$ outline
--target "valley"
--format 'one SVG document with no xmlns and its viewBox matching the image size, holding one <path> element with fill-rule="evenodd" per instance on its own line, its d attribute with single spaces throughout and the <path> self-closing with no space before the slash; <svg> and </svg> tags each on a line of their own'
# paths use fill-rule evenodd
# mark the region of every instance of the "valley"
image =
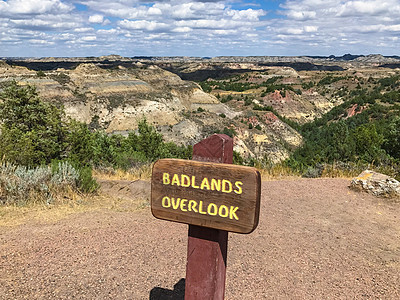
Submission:
<svg viewBox="0 0 400 300">
<path fill-rule="evenodd" d="M 355 103 L 354 98 L 365 98 L 378 89 L 380 95 L 389 93 L 388 86 L 382 87 L 382 80 L 399 77 L 399 57 L 384 57 L 379 55 L 331 57 L 219 57 L 212 58 L 166 57 L 126 58 L 112 54 L 104 57 L 78 58 L 8 59 L 0 60 L 0 88 L 13 80 L 24 85 L 35 85 L 42 99 L 63 107 L 67 116 L 87 124 L 91 130 L 102 130 L 110 134 L 121 134 L 126 136 L 131 131 L 137 130 L 138 122 L 144 118 L 162 134 L 165 140 L 184 145 L 192 145 L 214 133 L 224 133 L 234 137 L 234 149 L 244 159 L 266 160 L 270 163 L 278 163 L 289 158 L 292 153 L 304 143 L 304 124 L 309 124 L 340 107 L 340 113 L 327 122 L 346 120 L 371 108 L 371 103 Z M 379 100 L 383 107 L 395 107 L 399 101 L 398 94 L 391 94 L 395 98 L 390 101 Z M 392 92 L 399 93 L 399 83 L 395 80 Z"/>
</svg>

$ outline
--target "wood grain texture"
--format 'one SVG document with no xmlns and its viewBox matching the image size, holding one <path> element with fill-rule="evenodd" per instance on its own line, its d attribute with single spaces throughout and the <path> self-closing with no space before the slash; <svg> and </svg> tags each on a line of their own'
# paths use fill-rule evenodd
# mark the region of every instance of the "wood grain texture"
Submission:
<svg viewBox="0 0 400 300">
<path fill-rule="evenodd" d="M 153 214 L 156 218 L 239 233 L 251 233 L 258 224 L 260 200 L 261 181 L 259 172 L 253 168 L 234 165 L 183 160 L 173 159 L 161 159 L 154 164 L 152 178 L 151 208 Z"/>
</svg>

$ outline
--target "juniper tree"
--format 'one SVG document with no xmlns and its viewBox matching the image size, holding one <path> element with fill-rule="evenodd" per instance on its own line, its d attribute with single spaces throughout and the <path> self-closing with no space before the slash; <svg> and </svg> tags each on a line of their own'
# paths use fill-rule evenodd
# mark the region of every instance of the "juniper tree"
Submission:
<svg viewBox="0 0 400 300">
<path fill-rule="evenodd" d="M 29 85 L 25 86 L 20 86 L 14 81 L 7 85 L 0 94 L 0 121 L 1 125 L 0 154 L 1 159 L 22 165 L 33 166 L 49 163 L 52 159 L 60 157 L 62 149 L 62 142 L 64 131 L 62 119 L 63 115 L 63 111 L 52 104 L 42 101 L 38 95 L 35 87 Z"/>
</svg>

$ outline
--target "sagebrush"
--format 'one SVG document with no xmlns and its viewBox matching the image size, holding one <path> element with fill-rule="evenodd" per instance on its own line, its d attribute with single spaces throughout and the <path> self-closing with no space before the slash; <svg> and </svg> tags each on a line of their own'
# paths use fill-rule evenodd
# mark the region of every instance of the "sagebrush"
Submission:
<svg viewBox="0 0 400 300">
<path fill-rule="evenodd" d="M 42 203 L 49 204 L 54 203 L 57 199 L 62 198 L 65 191 L 78 191 L 78 187 L 80 175 L 78 171 L 69 162 L 59 162 L 56 168 L 49 166 L 40 166 L 31 168 L 24 166 L 20 166 L 9 163 L 2 163 L 0 166 L 0 201 L 5 204 L 25 205 L 31 203 Z"/>
</svg>

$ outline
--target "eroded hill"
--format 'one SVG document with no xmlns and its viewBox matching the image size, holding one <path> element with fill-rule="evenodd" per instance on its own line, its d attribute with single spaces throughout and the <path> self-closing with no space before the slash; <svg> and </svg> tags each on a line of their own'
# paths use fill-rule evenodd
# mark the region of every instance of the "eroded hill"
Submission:
<svg viewBox="0 0 400 300">
<path fill-rule="evenodd" d="M 338 60 L 332 61 L 316 71 L 297 69 L 287 66 L 292 61 L 287 61 L 282 65 L 270 62 L 256 63 L 251 61 L 237 62 L 222 62 L 215 59 L 210 62 L 198 61 L 178 62 L 123 59 L 119 57 L 105 57 L 94 60 L 68 60 L 52 59 L 25 62 L 29 67 L 34 66 L 35 70 L 21 66 L 11 65 L 0 61 L 0 84 L 4 85 L 7 81 L 15 80 L 23 84 L 30 84 L 36 86 L 42 99 L 64 105 L 66 115 L 87 124 L 94 130 L 101 129 L 111 134 L 116 133 L 126 134 L 129 130 L 136 130 L 138 122 L 143 116 L 162 133 L 167 141 L 173 141 L 179 144 L 193 144 L 213 133 L 226 133 L 234 136 L 235 150 L 245 156 L 252 156 L 258 158 L 268 157 L 270 162 L 278 162 L 288 157 L 290 153 L 302 143 L 302 137 L 296 130 L 297 124 L 303 124 L 322 116 L 336 106 L 342 103 L 347 95 L 359 87 L 372 89 L 374 85 L 373 80 L 396 74 L 399 71 L 373 67 L 371 64 L 360 65 L 360 56 L 354 65 L 345 60 L 337 69 Z M 200 74 L 203 81 L 195 82 L 181 79 L 195 77 Z M 320 60 L 309 58 L 297 63 L 315 63 Z M 361 108 L 354 107 L 347 114 L 356 114 Z M 39 68 L 41 62 L 48 65 L 43 69 Z"/>
</svg>

